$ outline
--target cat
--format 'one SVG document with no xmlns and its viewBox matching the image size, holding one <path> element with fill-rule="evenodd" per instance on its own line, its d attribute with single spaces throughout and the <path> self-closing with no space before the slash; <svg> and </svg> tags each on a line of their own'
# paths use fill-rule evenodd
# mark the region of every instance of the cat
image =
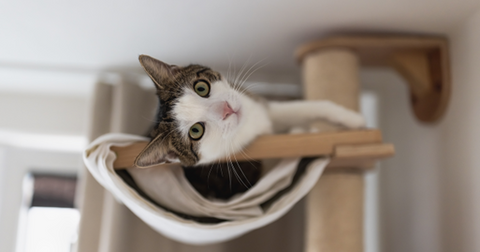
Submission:
<svg viewBox="0 0 480 252">
<path fill-rule="evenodd" d="M 364 118 L 358 113 L 326 100 L 310 101 L 288 101 L 280 102 L 268 101 L 248 93 L 235 83 L 231 83 L 219 73 L 207 67 L 199 65 L 191 65 L 183 67 L 168 64 L 147 55 L 140 55 L 139 60 L 144 69 L 155 84 L 159 101 L 159 107 L 154 127 L 150 134 L 152 139 L 135 160 L 135 166 L 143 168 L 165 163 L 179 162 L 184 166 L 198 166 L 211 163 L 239 151 L 260 135 L 285 132 L 296 126 L 306 125 L 316 121 L 323 120 L 352 129 L 363 128 L 365 124 Z"/>
</svg>

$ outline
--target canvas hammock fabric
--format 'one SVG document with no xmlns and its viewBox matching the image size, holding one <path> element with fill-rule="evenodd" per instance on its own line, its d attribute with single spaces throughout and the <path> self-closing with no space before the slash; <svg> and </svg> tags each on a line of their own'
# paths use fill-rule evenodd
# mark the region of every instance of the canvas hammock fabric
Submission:
<svg viewBox="0 0 480 252">
<path fill-rule="evenodd" d="M 314 159 L 285 159 L 281 161 L 262 176 L 259 181 L 244 193 L 236 195 L 228 200 L 207 199 L 202 196 L 193 188 L 185 177 L 181 167 L 138 169 L 129 169 L 128 171 L 142 191 L 137 190 L 127 183 L 114 171 L 113 164 L 116 157 L 114 152 L 110 150 L 110 146 L 125 146 L 138 141 L 145 141 L 149 138 L 125 134 L 107 134 L 98 138 L 89 145 L 83 155 L 84 161 L 88 169 L 98 182 L 113 194 L 116 199 L 126 205 L 133 213 L 159 233 L 178 241 L 191 244 L 205 244 L 221 242 L 232 239 L 250 231 L 266 225 L 280 218 L 308 193 L 315 184 L 329 161 L 327 157 Z"/>
</svg>

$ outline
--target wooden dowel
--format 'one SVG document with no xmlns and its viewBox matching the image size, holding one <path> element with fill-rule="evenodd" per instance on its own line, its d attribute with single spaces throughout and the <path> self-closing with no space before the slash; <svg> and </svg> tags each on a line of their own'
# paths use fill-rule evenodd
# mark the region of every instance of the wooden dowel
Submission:
<svg viewBox="0 0 480 252">
<path fill-rule="evenodd" d="M 332 156 L 336 153 L 340 153 L 339 159 L 343 157 L 348 153 L 357 152 L 356 156 L 353 154 L 352 158 L 365 158 L 376 159 L 375 151 L 380 151 L 389 152 L 380 146 L 382 141 L 381 132 L 377 130 L 363 130 L 359 131 L 349 131 L 311 134 L 299 134 L 271 135 L 261 136 L 246 148 L 243 153 L 239 153 L 228 158 L 237 161 L 257 159 L 282 158 L 315 156 L 328 155 Z M 136 157 L 146 145 L 148 142 L 138 142 L 124 147 L 112 146 L 111 149 L 116 153 L 117 157 L 114 163 L 114 168 L 119 169 L 133 167 L 133 163 Z M 366 150 L 362 150 L 361 145 L 366 145 Z M 336 146 L 342 146 L 340 150 L 335 149 Z M 344 145 L 356 145 L 352 147 L 347 147 Z M 358 154 L 363 152 L 364 156 Z M 373 148 L 377 145 L 377 149 Z"/>
<path fill-rule="evenodd" d="M 364 157 L 379 158 L 390 157 L 394 155 L 394 148 L 393 144 L 365 144 L 363 145 L 344 145 L 336 146 L 334 156 L 335 158 L 344 159 L 360 158 Z"/>
</svg>

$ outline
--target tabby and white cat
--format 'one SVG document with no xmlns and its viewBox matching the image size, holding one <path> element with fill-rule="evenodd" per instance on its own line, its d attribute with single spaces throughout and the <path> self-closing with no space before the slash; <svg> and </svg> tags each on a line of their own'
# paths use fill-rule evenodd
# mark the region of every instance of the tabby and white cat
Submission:
<svg viewBox="0 0 480 252">
<path fill-rule="evenodd" d="M 260 135 L 283 132 L 293 127 L 305 125 L 318 120 L 324 120 L 350 128 L 359 128 L 364 127 L 365 123 L 361 115 L 329 101 L 303 101 L 269 102 L 253 96 L 242 90 L 234 84 L 230 83 L 220 74 L 207 67 L 199 65 L 191 65 L 184 67 L 169 65 L 149 56 L 141 55 L 139 59 L 141 64 L 156 85 L 157 93 L 160 103 L 157 116 L 157 122 L 151 133 L 152 140 L 139 155 L 135 161 L 135 165 L 139 167 L 147 167 L 168 162 L 180 162 L 185 166 L 194 166 L 209 163 L 239 151 Z"/>
</svg>

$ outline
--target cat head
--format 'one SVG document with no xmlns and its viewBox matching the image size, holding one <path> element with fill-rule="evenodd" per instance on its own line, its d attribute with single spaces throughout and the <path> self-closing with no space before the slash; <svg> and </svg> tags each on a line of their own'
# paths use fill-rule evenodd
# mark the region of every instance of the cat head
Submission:
<svg viewBox="0 0 480 252">
<path fill-rule="evenodd" d="M 231 141 L 235 134 L 241 126 L 243 121 L 242 94 L 232 87 L 222 75 L 205 66 L 197 65 L 191 65 L 184 67 L 170 65 L 146 55 L 140 55 L 139 61 L 156 86 L 159 103 L 159 107 L 155 126 L 151 133 L 152 140 L 136 158 L 135 163 L 136 167 L 148 167 L 164 163 L 180 162 L 187 167 L 214 161 L 218 158 L 229 154 L 232 149 Z"/>
</svg>

